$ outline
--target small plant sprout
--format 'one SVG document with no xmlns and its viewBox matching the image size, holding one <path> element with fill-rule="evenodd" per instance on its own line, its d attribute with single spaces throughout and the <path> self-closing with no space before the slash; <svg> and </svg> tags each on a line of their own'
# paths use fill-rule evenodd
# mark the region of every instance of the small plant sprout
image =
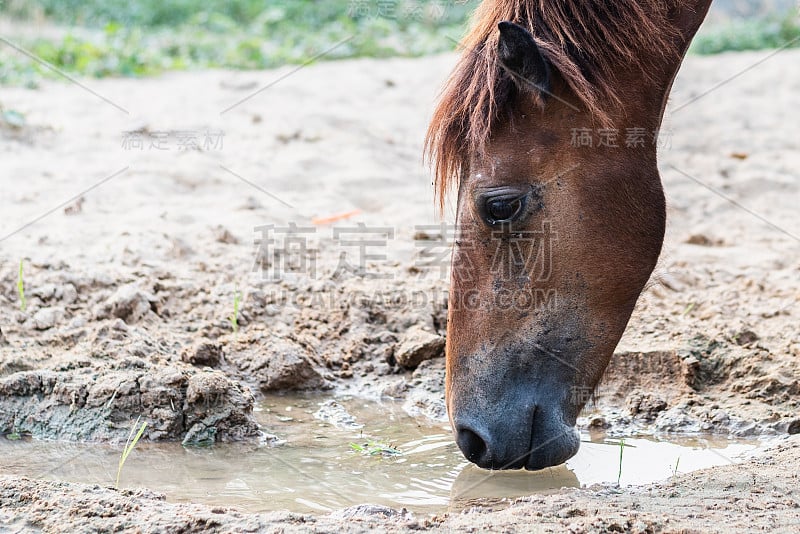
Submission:
<svg viewBox="0 0 800 534">
<path fill-rule="evenodd" d="M 673 476 L 677 475 L 680 460 L 680 456 L 678 456 L 673 471 Z"/>
<path fill-rule="evenodd" d="M 617 484 L 619 487 L 622 473 L 622 467 L 624 447 L 625 447 L 624 438 L 620 438 L 619 443 L 619 464 Z"/>
<path fill-rule="evenodd" d="M 350 448 L 354 451 L 369 456 L 398 456 L 403 453 L 392 445 L 376 441 L 368 441 L 367 443 L 361 444 L 350 442 Z"/>
<path fill-rule="evenodd" d="M 238 333 L 238 319 L 239 311 L 241 300 L 241 294 L 239 290 L 235 286 L 234 291 L 234 307 L 232 315 L 229 318 L 234 334 Z"/>
<path fill-rule="evenodd" d="M 137 433 L 136 431 L 140 418 L 138 416 L 136 422 L 132 427 L 119 461 L 117 474 L 115 488 L 119 490 L 119 483 L 122 469 L 129 455 L 135 447 L 145 430 L 147 423 L 143 422 Z M 135 437 L 134 432 L 136 432 Z"/>
<path fill-rule="evenodd" d="M 17 287 L 20 303 L 20 307 L 21 311 L 26 311 L 27 304 L 24 292 L 23 266 L 23 261 L 24 260 L 20 259 L 19 266 Z"/>
</svg>

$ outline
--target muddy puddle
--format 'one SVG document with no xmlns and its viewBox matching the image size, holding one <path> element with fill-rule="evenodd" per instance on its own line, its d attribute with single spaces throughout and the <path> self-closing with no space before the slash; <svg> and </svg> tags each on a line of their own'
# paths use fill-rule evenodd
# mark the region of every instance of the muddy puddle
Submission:
<svg viewBox="0 0 800 534">
<path fill-rule="evenodd" d="M 564 466 L 537 472 L 488 472 L 467 463 L 458 451 L 446 424 L 406 415 L 399 404 L 348 398 L 280 396 L 262 401 L 258 414 L 261 423 L 280 440 L 269 445 L 219 444 L 209 447 L 184 447 L 175 443 L 140 443 L 129 457 L 122 473 L 120 487 L 145 487 L 165 494 L 170 502 L 194 502 L 233 507 L 252 512 L 286 510 L 305 512 L 326 512 L 361 503 L 379 504 L 423 514 L 479 506 L 501 507 L 516 497 L 599 483 L 635 485 L 666 479 L 674 474 L 734 462 L 760 446 L 759 442 L 695 436 L 666 441 L 643 437 L 619 438 L 585 434 L 580 452 Z M 64 443 L 0 437 L 0 469 L 2 473 L 36 478 L 113 486 L 122 445 Z"/>
</svg>

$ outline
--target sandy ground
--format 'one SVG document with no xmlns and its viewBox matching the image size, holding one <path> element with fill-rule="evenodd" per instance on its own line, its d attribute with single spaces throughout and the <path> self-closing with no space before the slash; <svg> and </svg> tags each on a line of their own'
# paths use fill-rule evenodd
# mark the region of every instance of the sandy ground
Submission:
<svg viewBox="0 0 800 534">
<path fill-rule="evenodd" d="M 421 140 L 436 92 L 455 59 L 449 55 L 413 60 L 358 60 L 271 71 L 178 73 L 147 80 L 86 80 L 89 91 L 73 84 L 49 83 L 37 90 L 4 88 L 0 105 L 25 114 L 24 127 L 0 126 L 2 217 L 0 227 L 0 432 L 70 440 L 123 440 L 138 415 L 149 423 L 144 439 L 195 442 L 271 439 L 253 418 L 254 403 L 263 393 L 293 389 L 335 389 L 363 395 L 402 398 L 408 410 L 444 420 L 442 345 L 446 313 L 441 269 L 422 265 L 431 247 L 446 252 L 431 200 L 430 176 L 421 162 Z M 800 106 L 800 50 L 688 58 L 676 82 L 661 140 L 661 166 L 669 203 L 669 233 L 659 268 L 638 306 L 593 407 L 578 424 L 615 433 L 713 432 L 722 434 L 783 436 L 800 432 L 800 335 L 797 311 L 800 264 L 799 182 L 800 140 L 793 129 Z M 146 530 L 208 531 L 405 528 L 462 529 L 476 528 L 656 532 L 750 528 L 792 532 L 800 521 L 796 474 L 800 461 L 797 437 L 741 466 L 697 472 L 638 490 L 592 488 L 533 498 L 506 510 L 424 519 L 381 510 L 348 511 L 320 518 L 287 514 L 254 516 L 195 505 L 168 505 L 155 494 L 5 478 L 0 479 L 0 529 L 109 529 L 134 526 Z M 295 222 L 302 246 L 283 256 L 261 238 L 285 235 L 259 229 L 266 224 L 284 229 Z M 23 259 L 26 308 L 21 311 L 17 288 L 19 261 Z M 358 214 L 333 224 L 313 224 L 314 219 L 357 210 Z M 229 320 L 239 293 L 237 332 Z M 357 239 L 372 239 L 365 259 Z"/>
</svg>

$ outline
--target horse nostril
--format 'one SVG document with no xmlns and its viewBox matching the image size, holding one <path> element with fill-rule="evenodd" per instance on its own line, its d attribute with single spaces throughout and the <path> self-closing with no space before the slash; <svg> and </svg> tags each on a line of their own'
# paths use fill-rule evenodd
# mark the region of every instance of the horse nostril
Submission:
<svg viewBox="0 0 800 534">
<path fill-rule="evenodd" d="M 464 427 L 459 427 L 457 430 L 457 444 L 466 458 L 471 462 L 481 465 L 485 463 L 488 450 L 487 444 L 483 438 L 471 429 Z"/>
</svg>

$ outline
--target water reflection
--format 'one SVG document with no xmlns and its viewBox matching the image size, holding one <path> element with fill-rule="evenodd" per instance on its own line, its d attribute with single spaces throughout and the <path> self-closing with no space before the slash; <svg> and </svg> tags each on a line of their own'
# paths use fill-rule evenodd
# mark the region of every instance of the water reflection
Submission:
<svg viewBox="0 0 800 534">
<path fill-rule="evenodd" d="M 450 491 L 450 507 L 456 509 L 505 503 L 514 498 L 540 493 L 551 493 L 562 488 L 581 487 L 578 477 L 573 470 L 564 465 L 533 472 L 521 471 L 487 471 L 470 464 L 463 468 L 458 475 Z"/>
</svg>

